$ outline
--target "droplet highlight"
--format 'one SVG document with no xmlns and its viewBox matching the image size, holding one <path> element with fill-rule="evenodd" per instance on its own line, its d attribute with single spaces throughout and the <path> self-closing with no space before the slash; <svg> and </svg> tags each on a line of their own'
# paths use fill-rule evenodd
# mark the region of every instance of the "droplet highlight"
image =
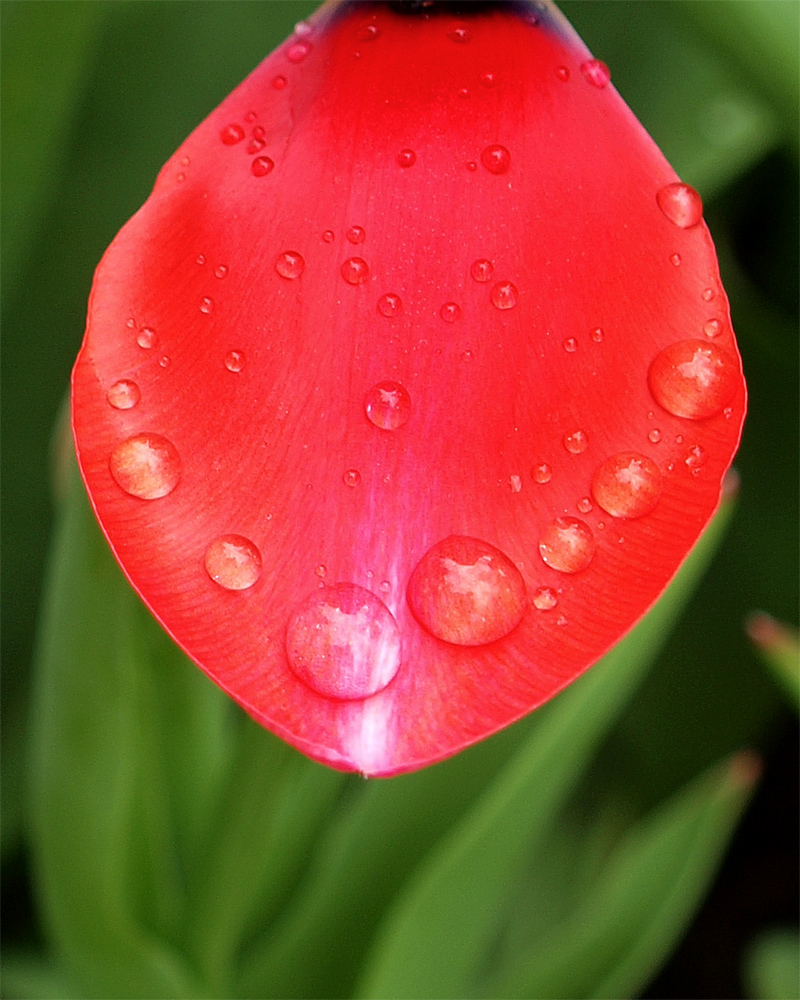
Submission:
<svg viewBox="0 0 800 1000">
<path fill-rule="evenodd" d="M 560 572 L 571 574 L 581 572 L 589 566 L 595 554 L 596 544 L 592 531 L 587 524 L 578 518 L 568 517 L 558 517 L 546 528 L 540 537 L 539 550 L 542 560 L 550 567 Z"/>
<path fill-rule="evenodd" d="M 489 172 L 496 175 L 504 174 L 509 170 L 511 163 L 511 156 L 509 151 L 505 146 L 498 144 L 492 144 L 484 149 L 481 155 L 481 162 L 485 169 Z"/>
<path fill-rule="evenodd" d="M 204 563 L 207 572 L 211 579 L 224 589 L 238 591 L 247 589 L 253 586 L 261 575 L 262 559 L 260 551 L 254 543 L 246 537 L 235 534 L 228 534 L 218 538 L 209 545 L 205 552 Z"/>
<path fill-rule="evenodd" d="M 406 424 L 411 416 L 412 405 L 410 395 L 403 385 L 394 381 L 383 381 L 371 388 L 366 395 L 364 403 L 366 415 L 375 426 L 383 430 L 394 431 Z"/>
<path fill-rule="evenodd" d="M 127 410 L 136 406 L 140 400 L 141 394 L 139 387 L 133 380 L 122 379 L 115 382 L 107 391 L 107 399 L 110 405 L 116 409 L 121 410 Z"/>
<path fill-rule="evenodd" d="M 283 251 L 277 258 L 275 264 L 275 268 L 278 274 L 284 278 L 291 280 L 297 280 L 302 274 L 305 267 L 305 261 L 301 254 L 296 251 Z"/>
<path fill-rule="evenodd" d="M 117 484 L 128 494 L 141 499 L 152 500 L 164 497 L 171 493 L 179 483 L 181 472 L 181 462 L 177 451 L 172 443 L 160 434 L 140 433 L 124 441 L 113 450 L 109 462 L 110 472 Z"/>
<path fill-rule="evenodd" d="M 659 190 L 656 196 L 658 205 L 665 217 L 672 223 L 681 228 L 691 228 L 697 225 L 702 220 L 703 210 L 702 200 L 697 191 L 688 185 L 680 182 L 676 182 L 665 186 Z"/>
<path fill-rule="evenodd" d="M 677 416 L 692 419 L 704 419 L 718 414 L 732 397 L 739 383 L 739 370 L 735 360 L 715 344 L 697 340 L 686 340 L 671 345 L 659 353 L 650 366 L 648 377 L 649 387 L 656 401 L 667 411 Z"/>
<path fill-rule="evenodd" d="M 662 478 L 658 466 L 646 456 L 629 452 L 624 452 L 610 457 L 599 466 L 592 479 L 592 495 L 600 507 L 615 518 L 638 518 L 650 513 L 658 503 L 662 488 Z"/>
</svg>

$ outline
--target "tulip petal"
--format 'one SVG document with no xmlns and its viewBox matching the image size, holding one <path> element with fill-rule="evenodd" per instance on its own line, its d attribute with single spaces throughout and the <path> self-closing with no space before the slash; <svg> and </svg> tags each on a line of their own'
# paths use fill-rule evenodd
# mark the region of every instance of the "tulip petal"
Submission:
<svg viewBox="0 0 800 1000">
<path fill-rule="evenodd" d="M 387 776 L 434 762 L 496 731 L 552 697 L 609 649 L 655 602 L 719 505 L 722 478 L 737 448 L 745 409 L 745 388 L 725 295 L 698 194 L 681 182 L 608 81 L 608 73 L 550 5 L 346 3 L 323 7 L 219 106 L 166 163 L 147 202 L 117 236 L 97 270 L 84 342 L 73 373 L 73 422 L 81 470 L 100 523 L 133 586 L 177 643 L 258 721 L 312 757 L 340 768 Z"/>
</svg>

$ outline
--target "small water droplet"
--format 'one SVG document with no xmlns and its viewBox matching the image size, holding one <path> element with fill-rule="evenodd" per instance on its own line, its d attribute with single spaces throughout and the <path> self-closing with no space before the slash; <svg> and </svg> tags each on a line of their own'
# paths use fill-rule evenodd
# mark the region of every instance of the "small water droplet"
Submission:
<svg viewBox="0 0 800 1000">
<path fill-rule="evenodd" d="M 670 257 L 671 263 L 676 267 L 681 265 L 682 259 L 679 253 L 673 253 Z"/>
<path fill-rule="evenodd" d="M 245 120 L 247 123 L 251 123 L 255 121 L 258 117 L 256 112 L 251 110 L 245 116 Z"/>
<path fill-rule="evenodd" d="M 200 311 L 205 314 L 209 314 L 213 311 L 214 307 L 214 301 L 209 297 L 204 297 L 200 299 L 199 307 Z"/>
<path fill-rule="evenodd" d="M 704 465 L 706 456 L 705 450 L 700 445 L 694 445 L 688 452 L 684 460 L 687 467 L 691 470 L 697 470 Z"/>
<path fill-rule="evenodd" d="M 151 500 L 165 497 L 173 491 L 180 480 L 181 466 L 179 455 L 173 444 L 161 435 L 149 433 L 140 433 L 124 441 L 113 450 L 109 463 L 110 472 L 117 484 L 130 495 L 142 499 Z"/>
<path fill-rule="evenodd" d="M 558 79 L 564 82 L 568 81 L 570 78 L 570 71 L 568 67 L 560 65 L 556 68 L 555 73 Z"/>
<path fill-rule="evenodd" d="M 201 254 L 196 257 L 196 263 L 201 266 L 205 264 L 206 263 L 206 259 L 205 255 Z"/>
<path fill-rule="evenodd" d="M 461 361 L 466 362 L 471 362 L 474 358 L 473 352 L 469 350 L 466 350 L 461 353 L 460 357 Z"/>
<path fill-rule="evenodd" d="M 577 351 L 578 344 L 576 338 L 572 337 L 563 340 L 563 347 L 565 351 L 569 353 L 573 353 Z"/>
<path fill-rule="evenodd" d="M 288 83 L 287 79 L 284 75 L 280 74 L 274 77 L 272 81 L 272 85 L 273 89 L 280 90 L 284 89 Z"/>
<path fill-rule="evenodd" d="M 702 219 L 703 208 L 701 198 L 697 191 L 688 185 L 680 182 L 676 182 L 667 185 L 658 191 L 656 198 L 660 209 L 667 219 L 680 228 L 690 228 L 697 225 Z"/>
<path fill-rule="evenodd" d="M 286 51 L 286 56 L 289 61 L 296 64 L 302 62 L 308 55 L 312 48 L 311 42 L 306 41 L 299 41 L 289 45 Z"/>
<path fill-rule="evenodd" d="M 591 338 L 593 342 L 598 343 L 602 343 L 604 339 L 604 332 L 602 328 L 595 328 L 591 333 Z"/>
<path fill-rule="evenodd" d="M 130 329 L 131 329 L 135 328 L 136 324 L 134 319 L 133 318 L 129 318 L 126 322 L 126 326 Z"/>
<path fill-rule="evenodd" d="M 248 154 L 252 155 L 262 150 L 266 145 L 266 139 L 254 137 L 248 143 L 246 149 Z"/>
<path fill-rule="evenodd" d="M 224 279 L 229 273 L 229 269 L 227 265 L 220 265 L 215 268 L 214 273 L 216 278 L 220 279 Z"/>
<path fill-rule="evenodd" d="M 320 579 L 324 579 L 327 573 L 327 567 L 323 564 L 318 564 L 315 568 L 314 572 Z"/>
<path fill-rule="evenodd" d="M 365 241 L 366 234 L 365 229 L 360 226 L 352 226 L 347 230 L 346 237 L 349 242 L 353 244 L 359 244 Z"/>
<path fill-rule="evenodd" d="M 651 364 L 648 375 L 649 387 L 656 401 L 667 411 L 677 416 L 692 419 L 702 419 L 717 415 L 729 401 L 739 382 L 738 365 L 734 359 L 713 343 L 696 340 L 687 340 L 672 344 L 659 353 Z"/>
<path fill-rule="evenodd" d="M 496 78 L 494 73 L 490 71 L 486 71 L 481 74 L 479 79 L 481 84 L 485 87 L 490 88 L 494 87 L 496 82 Z"/>
<path fill-rule="evenodd" d="M 366 415 L 375 426 L 384 430 L 393 431 L 403 426 L 410 419 L 412 406 L 410 395 L 402 384 L 392 381 L 383 381 L 371 388 L 366 395 L 364 403 Z"/>
<path fill-rule="evenodd" d="M 565 627 L 568 623 L 568 619 L 562 615 L 558 617 L 556 624 L 560 627 Z"/>
<path fill-rule="evenodd" d="M 466 168 L 471 172 L 477 171 L 478 167 L 477 161 L 467 161 Z"/>
<path fill-rule="evenodd" d="M 159 365 L 163 368 L 167 368 L 171 362 L 171 360 L 168 356 L 164 355 L 159 360 Z"/>
<path fill-rule="evenodd" d="M 494 272 L 494 266 L 491 260 L 485 259 L 477 259 L 470 265 L 470 273 L 472 278 L 476 281 L 481 283 L 485 283 L 491 280 Z"/>
<path fill-rule="evenodd" d="M 251 163 L 251 171 L 254 176 L 259 177 L 266 176 L 271 173 L 274 168 L 274 162 L 270 157 L 264 156 L 258 156 L 253 159 Z"/>
<path fill-rule="evenodd" d="M 587 496 L 578 500 L 576 504 L 576 508 L 580 513 L 587 514 L 593 510 L 593 505 L 591 501 Z"/>
<path fill-rule="evenodd" d="M 377 25 L 373 23 L 368 23 L 361 26 L 357 31 L 356 36 L 359 41 L 372 41 L 378 38 L 381 32 Z"/>
<path fill-rule="evenodd" d="M 227 370 L 233 373 L 238 373 L 244 368 L 245 362 L 245 356 L 243 352 L 236 350 L 232 350 L 225 356 L 224 363 Z"/>
<path fill-rule="evenodd" d="M 231 123 L 224 127 L 220 133 L 220 138 L 223 144 L 228 145 L 234 145 L 242 141 L 245 137 L 245 131 L 243 127 L 237 123 Z"/>
<path fill-rule="evenodd" d="M 467 27 L 460 25 L 448 32 L 448 38 L 452 41 L 459 44 L 465 44 L 469 42 L 471 38 L 471 33 Z"/>
<path fill-rule="evenodd" d="M 107 399 L 111 406 L 119 410 L 126 410 L 135 407 L 140 400 L 141 394 L 139 387 L 135 382 L 127 379 L 121 379 L 114 383 L 107 391 Z"/>
<path fill-rule="evenodd" d="M 542 533 L 539 543 L 539 552 L 544 562 L 557 571 L 567 573 L 577 573 L 587 568 L 592 561 L 596 548 L 596 544 L 592 531 L 586 523 L 579 519 L 571 517 L 558 517 Z"/>
<path fill-rule="evenodd" d="M 379 585 L 379 589 L 384 593 L 388 593 L 391 589 L 391 584 L 389 580 L 383 580 Z"/>
<path fill-rule="evenodd" d="M 185 173 L 181 172 L 179 172 L 176 177 L 177 182 L 181 183 L 185 181 L 186 177 Z"/>
<path fill-rule="evenodd" d="M 261 575 L 262 561 L 260 552 L 254 543 L 244 536 L 233 534 L 221 536 L 211 543 L 206 550 L 204 558 L 205 568 L 212 580 L 225 589 L 238 591 L 247 589 L 253 586 Z"/>
<path fill-rule="evenodd" d="M 611 79 L 610 71 L 607 65 L 602 61 L 595 59 L 591 59 L 581 64 L 580 69 L 586 80 L 593 86 L 599 89 L 605 88 Z"/>
<path fill-rule="evenodd" d="M 533 467 L 532 472 L 532 476 L 535 481 L 540 484 L 545 484 L 551 481 L 553 475 L 552 468 L 546 463 L 541 463 Z"/>
<path fill-rule="evenodd" d="M 551 610 L 557 606 L 558 601 L 556 591 L 549 587 L 540 587 L 532 594 L 532 603 L 537 610 L 546 611 Z"/>
<path fill-rule="evenodd" d="M 335 235 L 334 231 L 330 230 L 325 230 L 322 234 L 322 240 L 327 243 L 332 243 L 335 239 Z"/>
<path fill-rule="evenodd" d="M 366 281 L 369 275 L 369 268 L 367 262 L 363 259 L 359 257 L 353 257 L 348 259 L 342 264 L 341 271 L 342 276 L 346 282 L 353 285 L 357 285 Z"/>
<path fill-rule="evenodd" d="M 361 587 L 351 583 L 340 583 L 335 585 L 318 588 L 295 609 L 289 619 L 286 635 L 286 648 L 289 665 L 298 678 L 314 690 L 326 697 L 347 700 L 368 698 L 385 688 L 395 676 L 401 664 L 401 639 L 397 623 L 389 610 L 378 597 Z"/>
<path fill-rule="evenodd" d="M 497 309 L 504 310 L 513 308 L 517 304 L 518 289 L 512 282 L 502 282 L 495 285 L 491 291 L 491 302 Z"/>
<path fill-rule="evenodd" d="M 275 267 L 278 274 L 287 279 L 294 280 L 299 278 L 303 273 L 305 266 L 305 261 L 301 254 L 296 251 L 284 251 L 276 258 Z"/>
<path fill-rule="evenodd" d="M 711 339 L 718 337 L 722 331 L 722 325 L 719 319 L 713 318 L 705 322 L 703 329 L 706 336 Z"/>
<path fill-rule="evenodd" d="M 469 89 L 465 87 L 461 87 L 457 92 L 459 98 L 464 99 L 468 99 L 470 95 Z"/>
<path fill-rule="evenodd" d="M 733 408 L 730 406 L 726 406 L 723 411 L 723 413 L 726 419 L 731 419 L 733 412 Z"/>
<path fill-rule="evenodd" d="M 702 296 L 703 300 L 707 302 L 711 301 L 715 298 L 715 293 L 713 289 L 709 287 L 703 290 Z"/>
<path fill-rule="evenodd" d="M 507 172 L 510 167 L 511 161 L 510 151 L 505 146 L 498 144 L 492 144 L 485 148 L 481 155 L 481 162 L 485 169 L 496 176 Z"/>
<path fill-rule="evenodd" d="M 409 148 L 403 148 L 397 155 L 397 161 L 400 166 L 406 168 L 413 166 L 417 159 L 415 151 Z"/>
<path fill-rule="evenodd" d="M 344 472 L 343 477 L 343 482 L 350 487 L 355 487 L 361 482 L 361 476 L 358 470 L 354 469 L 349 469 Z"/>
<path fill-rule="evenodd" d="M 157 334 L 152 328 L 146 327 L 142 327 L 137 334 L 136 339 L 138 346 L 144 349 L 151 349 L 157 344 Z"/>
<path fill-rule="evenodd" d="M 592 493 L 597 503 L 609 514 L 618 518 L 638 518 L 650 513 L 656 506 L 661 494 L 661 474 L 656 464 L 645 456 L 629 452 L 624 452 L 610 457 L 601 464 L 595 472 L 592 481 Z"/>
<path fill-rule="evenodd" d="M 661 430 L 657 429 L 653 429 L 647 433 L 648 439 L 651 443 L 656 444 L 660 442 L 662 438 Z"/>
<path fill-rule="evenodd" d="M 517 475 L 511 475 L 509 478 L 510 487 L 512 493 L 521 493 L 523 485 L 521 476 Z"/>
<path fill-rule="evenodd" d="M 525 583 L 517 567 L 502 551 L 479 539 L 453 535 L 435 544 L 421 559 L 411 574 L 407 591 L 409 605 L 417 621 L 433 636 L 456 645 L 475 646 L 497 641 L 510 633 L 522 619 L 527 604 Z"/>
<path fill-rule="evenodd" d="M 456 303 L 451 301 L 446 303 L 441 307 L 440 314 L 441 318 L 446 322 L 451 323 L 456 322 L 461 316 L 461 307 Z"/>
<path fill-rule="evenodd" d="M 676 443 L 681 444 L 683 443 L 684 439 L 683 435 L 677 435 L 675 439 Z"/>
<path fill-rule="evenodd" d="M 588 436 L 583 430 L 579 429 L 564 435 L 563 442 L 565 449 L 572 454 L 580 454 L 586 451 L 588 444 Z"/>
<path fill-rule="evenodd" d="M 180 162 L 181 166 L 186 167 L 190 164 L 190 158 L 187 156 L 185 156 L 181 158 Z"/>
</svg>

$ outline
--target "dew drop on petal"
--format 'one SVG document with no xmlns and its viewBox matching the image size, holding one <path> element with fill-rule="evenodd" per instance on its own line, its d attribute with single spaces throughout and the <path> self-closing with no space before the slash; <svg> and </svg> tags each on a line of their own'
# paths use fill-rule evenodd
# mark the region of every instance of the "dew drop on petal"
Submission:
<svg viewBox="0 0 800 1000">
<path fill-rule="evenodd" d="M 555 71 L 557 78 L 563 82 L 567 82 L 570 78 L 570 71 L 568 67 L 559 64 Z"/>
<path fill-rule="evenodd" d="M 252 155 L 261 151 L 266 145 L 266 139 L 259 137 L 254 137 L 248 142 L 247 149 L 247 154 Z"/>
<path fill-rule="evenodd" d="M 698 445 L 694 445 L 688 452 L 684 460 L 687 467 L 693 471 L 698 470 L 704 465 L 706 457 L 705 449 Z"/>
<path fill-rule="evenodd" d="M 144 327 L 138 331 L 136 338 L 137 345 L 144 349 L 151 349 L 157 344 L 157 336 L 155 331 L 152 328 Z"/>
<path fill-rule="evenodd" d="M 278 274 L 287 279 L 293 280 L 299 278 L 303 273 L 305 266 L 305 261 L 301 254 L 295 251 L 284 251 L 276 258 L 275 267 Z"/>
<path fill-rule="evenodd" d="M 392 381 L 383 381 L 371 388 L 366 395 L 364 403 L 366 415 L 375 426 L 384 430 L 395 430 L 403 426 L 410 419 L 412 406 L 410 395 L 402 384 Z"/>
<path fill-rule="evenodd" d="M 164 355 L 159 360 L 159 364 L 161 368 L 166 368 L 171 364 L 171 360 L 168 356 Z"/>
<path fill-rule="evenodd" d="M 703 329 L 705 334 L 709 339 L 713 339 L 719 336 L 722 331 L 722 325 L 719 319 L 713 318 L 705 322 Z"/>
<path fill-rule="evenodd" d="M 346 282 L 353 285 L 357 285 L 366 281 L 369 275 L 369 268 L 367 262 L 363 259 L 359 257 L 353 257 L 348 259 L 342 264 L 341 271 L 342 276 Z"/>
<path fill-rule="evenodd" d="M 602 343 L 604 339 L 604 332 L 602 328 L 595 328 L 591 333 L 591 338 L 593 342 L 598 343 Z"/>
<path fill-rule="evenodd" d="M 356 36 L 359 41 L 372 41 L 378 38 L 381 32 L 378 26 L 373 23 L 368 23 L 364 25 L 357 31 Z"/>
<path fill-rule="evenodd" d="M 573 353 L 577 351 L 578 344 L 576 338 L 572 337 L 563 340 L 563 347 L 565 351 L 569 353 Z"/>
<path fill-rule="evenodd" d="M 534 481 L 540 484 L 545 484 L 551 481 L 553 475 L 552 468 L 546 463 L 541 463 L 533 467 L 532 474 Z"/>
<path fill-rule="evenodd" d="M 509 478 L 509 482 L 512 493 L 519 493 L 522 491 L 523 485 L 521 476 L 517 475 L 511 475 Z"/>
<path fill-rule="evenodd" d="M 540 587 L 532 594 L 532 603 L 537 610 L 544 611 L 551 610 L 557 606 L 558 601 L 556 592 L 553 588 L 547 587 Z"/>
<path fill-rule="evenodd" d="M 255 177 L 262 177 L 271 173 L 274 168 L 274 162 L 270 157 L 264 156 L 259 156 L 254 158 L 251 164 L 251 171 Z"/>
<path fill-rule="evenodd" d="M 245 362 L 245 357 L 243 352 L 235 350 L 232 350 L 225 356 L 224 363 L 227 370 L 233 373 L 238 373 L 244 368 Z"/>
<path fill-rule="evenodd" d="M 253 586 L 260 576 L 262 565 L 261 553 L 253 542 L 241 535 L 231 534 L 221 536 L 211 543 L 206 550 L 204 558 L 205 567 L 211 579 L 226 590 L 244 590 Z"/>
<path fill-rule="evenodd" d="M 476 161 L 467 161 L 466 168 L 471 172 L 477 171 L 478 165 Z"/>
<path fill-rule="evenodd" d="M 576 508 L 580 513 L 587 514 L 593 510 L 593 505 L 591 501 L 587 496 L 578 500 L 576 504 Z"/>
<path fill-rule="evenodd" d="M 648 378 L 650 390 L 658 403 L 667 411 L 677 416 L 692 419 L 703 419 L 719 413 L 731 398 L 739 382 L 738 366 L 734 359 L 713 343 L 696 340 L 687 340 L 672 344 L 659 353 L 650 366 Z"/>
<path fill-rule="evenodd" d="M 214 270 L 214 274 L 216 278 L 220 279 L 224 279 L 229 273 L 229 269 L 227 265 L 218 265 Z"/>
<path fill-rule="evenodd" d="M 458 96 L 463 99 L 468 99 L 470 95 L 468 88 L 464 87 L 458 90 Z"/>
<path fill-rule="evenodd" d="M 293 612 L 288 621 L 286 636 L 286 651 L 290 667 L 297 677 L 316 692 L 326 697 L 347 700 L 368 698 L 385 688 L 395 676 L 401 664 L 401 642 L 399 628 L 392 614 L 382 601 L 369 591 L 351 582 L 320 587 L 307 597 Z"/>
<path fill-rule="evenodd" d="M 324 579 L 327 574 L 327 567 L 323 564 L 318 564 L 315 568 L 314 572 L 320 579 Z"/>
<path fill-rule="evenodd" d="M 653 429 L 648 432 L 648 439 L 651 443 L 656 444 L 660 442 L 662 438 L 661 430 L 657 429 Z"/>
<path fill-rule="evenodd" d="M 350 469 L 345 471 L 342 478 L 345 485 L 351 487 L 355 487 L 361 482 L 361 476 L 358 470 L 354 469 Z"/>
<path fill-rule="evenodd" d="M 595 472 L 592 481 L 592 493 L 599 506 L 608 513 L 617 518 L 634 518 L 641 517 L 651 512 L 657 504 L 661 494 L 661 474 L 656 464 L 645 456 L 630 452 L 624 452 L 610 457 L 601 464 Z"/>
<path fill-rule="evenodd" d="M 461 362 L 470 362 L 474 360 L 474 356 L 473 352 L 469 350 L 466 350 L 461 353 L 460 358 Z"/>
<path fill-rule="evenodd" d="M 107 399 L 111 406 L 119 410 L 126 410 L 135 407 L 141 398 L 141 393 L 138 385 L 133 381 L 126 379 L 121 379 L 114 383 L 107 391 Z"/>
<path fill-rule="evenodd" d="M 284 75 L 280 74 L 274 77 L 272 81 L 272 85 L 273 89 L 280 90 L 284 89 L 287 84 L 287 79 Z"/>
<path fill-rule="evenodd" d="M 457 303 L 450 301 L 452 302 L 447 302 L 441 307 L 440 314 L 441 318 L 446 322 L 451 323 L 455 322 L 461 317 L 461 308 Z"/>
<path fill-rule="evenodd" d="M 711 301 L 715 298 L 715 293 L 713 289 L 709 287 L 703 290 L 702 296 L 703 300 L 707 302 Z"/>
<path fill-rule="evenodd" d="M 507 172 L 510 167 L 511 161 L 511 157 L 509 151 L 505 146 L 498 144 L 492 144 L 484 149 L 481 155 L 481 162 L 485 169 L 491 173 L 497 175 Z"/>
<path fill-rule="evenodd" d="M 596 59 L 591 59 L 581 64 L 580 69 L 586 80 L 593 86 L 599 89 L 605 88 L 611 79 L 610 71 L 607 65 L 601 61 Z"/>
<path fill-rule="evenodd" d="M 113 450 L 109 463 L 110 472 L 119 486 L 130 495 L 142 499 L 151 500 L 165 497 L 174 490 L 180 480 L 181 466 L 179 455 L 173 444 L 161 435 L 149 433 L 140 433 L 124 441 Z"/>
<path fill-rule="evenodd" d="M 220 138 L 224 145 L 234 145 L 242 141 L 245 137 L 245 131 L 243 127 L 237 123 L 231 123 L 224 127 L 220 133 Z"/>
<path fill-rule="evenodd" d="M 540 537 L 539 550 L 541 557 L 546 564 L 557 571 L 567 573 L 577 573 L 587 568 L 595 554 L 596 544 L 592 531 L 581 519 L 570 517 L 559 517 L 546 528 Z"/>
<path fill-rule="evenodd" d="M 681 265 L 682 259 L 679 253 L 673 253 L 670 257 L 671 263 L 676 267 Z"/>
<path fill-rule="evenodd" d="M 383 317 L 390 318 L 398 315 L 402 308 L 402 301 L 399 296 L 393 293 L 386 293 L 380 297 L 377 303 L 377 310 Z"/>
<path fill-rule="evenodd" d="M 300 41 L 290 45 L 286 51 L 286 56 L 289 61 L 296 64 L 302 62 L 308 55 L 312 48 L 311 42 L 306 41 Z"/>
<path fill-rule="evenodd" d="M 476 282 L 485 283 L 491 280 L 494 270 L 494 265 L 489 259 L 477 259 L 471 264 L 470 271 L 471 276 Z"/>
<path fill-rule="evenodd" d="M 514 284 L 510 282 L 502 282 L 495 285 L 491 291 L 491 299 L 492 303 L 497 309 L 504 310 L 511 309 L 516 305 L 517 301 L 518 290 Z"/>
<path fill-rule="evenodd" d="M 214 301 L 209 297 L 204 297 L 200 299 L 199 307 L 200 311 L 205 314 L 209 314 L 213 311 L 214 305 Z"/>
<path fill-rule="evenodd" d="M 471 34 L 468 28 L 464 26 L 459 26 L 448 32 L 448 37 L 450 40 L 459 44 L 465 44 L 470 41 Z"/>
<path fill-rule="evenodd" d="M 409 148 L 404 148 L 397 154 L 397 161 L 400 166 L 406 168 L 413 166 L 416 161 L 416 154 L 414 150 Z"/>
<path fill-rule="evenodd" d="M 410 577 L 407 591 L 408 603 L 417 621 L 433 636 L 454 644 L 466 646 L 483 645 L 503 638 L 517 626 L 523 617 L 527 603 L 525 583 L 517 567 L 502 551 L 479 539 L 453 535 L 437 543 L 422 557 Z"/>
<path fill-rule="evenodd" d="M 697 191 L 688 185 L 680 182 L 676 182 L 667 185 L 658 191 L 656 198 L 660 209 L 667 219 L 681 228 L 690 228 L 696 225 L 702 220 L 703 208 L 701 198 Z"/>
<path fill-rule="evenodd" d="M 349 242 L 353 244 L 359 244 L 363 242 L 366 236 L 366 233 L 364 228 L 360 226 L 352 226 L 347 230 L 346 237 Z"/>
<path fill-rule="evenodd" d="M 583 430 L 579 429 L 564 435 L 563 442 L 565 449 L 572 454 L 580 454 L 586 451 L 588 444 L 588 436 Z"/>
</svg>

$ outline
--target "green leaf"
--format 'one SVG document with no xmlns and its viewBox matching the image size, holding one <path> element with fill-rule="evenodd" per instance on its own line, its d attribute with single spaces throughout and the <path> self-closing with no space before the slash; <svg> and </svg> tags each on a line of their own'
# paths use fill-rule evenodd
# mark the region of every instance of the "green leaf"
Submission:
<svg viewBox="0 0 800 1000">
<path fill-rule="evenodd" d="M 753 757 L 745 753 L 704 775 L 629 830 L 569 917 L 531 942 L 528 947 L 478 991 L 480 996 L 515 998 L 599 998 L 635 996 L 664 961 L 700 903 L 752 791 L 759 769 Z"/>
<path fill-rule="evenodd" d="M 632 633 L 588 673 L 539 712 L 533 732 L 492 785 L 448 836 L 428 855 L 398 897 L 379 932 L 362 976 L 358 995 L 371 998 L 406 996 L 443 998 L 462 996 L 496 931 L 511 886 L 526 853 L 536 848 L 603 737 L 618 715 L 661 644 L 665 631 L 690 593 L 716 546 L 730 511 L 729 503 L 699 544 L 664 597 Z"/>
<path fill-rule="evenodd" d="M 748 989 L 748 995 L 757 1000 L 797 1000 L 800 995 L 800 938 L 797 929 L 773 928 L 758 935 L 749 948 L 745 959 L 744 976 Z"/>
<path fill-rule="evenodd" d="M 797 630 L 792 629 L 760 611 L 748 617 L 746 627 L 749 636 L 759 651 L 763 660 L 795 711 L 800 710 L 800 642 Z"/>
<path fill-rule="evenodd" d="M 4 954 L 0 966 L 0 977 L 2 981 L 2 997 L 12 997 L 16 1000 L 81 1000 L 84 996 L 64 971 L 38 955 L 11 951 Z"/>
</svg>

